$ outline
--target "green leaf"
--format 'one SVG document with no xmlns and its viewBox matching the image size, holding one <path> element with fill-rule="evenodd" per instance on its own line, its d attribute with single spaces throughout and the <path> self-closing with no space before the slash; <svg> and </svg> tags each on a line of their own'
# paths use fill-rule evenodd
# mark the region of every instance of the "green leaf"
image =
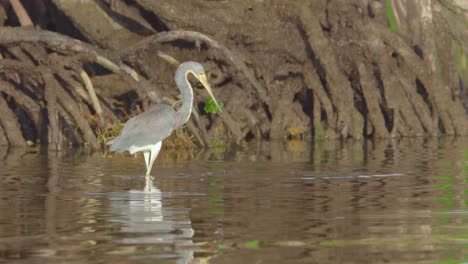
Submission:
<svg viewBox="0 0 468 264">
<path fill-rule="evenodd" d="M 244 245 L 246 248 L 253 249 L 258 249 L 260 245 L 259 241 L 257 240 L 253 240 L 255 241 L 250 241 L 245 243 Z"/>
<path fill-rule="evenodd" d="M 204 110 L 205 112 L 210 114 L 214 114 L 218 113 L 220 109 L 219 110 L 216 104 L 215 100 L 210 97 L 205 102 Z M 224 107 L 222 102 L 218 102 L 220 108 Z"/>
<path fill-rule="evenodd" d="M 331 247 L 336 246 L 336 243 L 333 241 L 324 241 L 320 242 L 320 245 L 323 246 Z"/>
<path fill-rule="evenodd" d="M 386 12 L 387 16 L 390 26 L 390 27 L 393 31 L 397 31 L 397 24 L 393 7 L 390 0 L 386 0 Z"/>
<path fill-rule="evenodd" d="M 218 244 L 217 247 L 219 250 L 223 250 L 227 247 L 223 244 Z"/>
</svg>

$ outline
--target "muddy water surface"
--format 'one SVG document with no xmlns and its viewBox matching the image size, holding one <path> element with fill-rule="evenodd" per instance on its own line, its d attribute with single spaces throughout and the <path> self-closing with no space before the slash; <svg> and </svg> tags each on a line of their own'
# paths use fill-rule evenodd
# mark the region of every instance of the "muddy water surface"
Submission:
<svg viewBox="0 0 468 264">
<path fill-rule="evenodd" d="M 436 140 L 415 139 L 374 143 L 348 142 L 323 142 L 310 147 L 306 143 L 262 144 L 243 151 L 222 151 L 198 154 L 186 160 L 162 153 L 153 170 L 154 180 L 145 178 L 143 158 L 103 157 L 99 155 L 42 154 L 11 151 L 0 160 L 0 262 L 17 263 L 384 263 L 463 263 L 468 261 L 468 193 L 467 188 L 468 160 L 468 139 L 446 139 Z"/>
</svg>

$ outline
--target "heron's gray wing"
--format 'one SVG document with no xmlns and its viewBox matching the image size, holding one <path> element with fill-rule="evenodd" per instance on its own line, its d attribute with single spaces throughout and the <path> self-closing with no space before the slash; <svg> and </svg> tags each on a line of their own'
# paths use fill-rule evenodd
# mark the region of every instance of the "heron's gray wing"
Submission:
<svg viewBox="0 0 468 264">
<path fill-rule="evenodd" d="M 176 117 L 176 112 L 170 107 L 167 105 L 161 104 L 155 106 L 144 112 L 128 120 L 118 137 L 108 142 L 111 151 L 122 152 L 127 150 L 132 146 L 140 147 L 159 142 L 169 136 L 174 126 Z"/>
</svg>

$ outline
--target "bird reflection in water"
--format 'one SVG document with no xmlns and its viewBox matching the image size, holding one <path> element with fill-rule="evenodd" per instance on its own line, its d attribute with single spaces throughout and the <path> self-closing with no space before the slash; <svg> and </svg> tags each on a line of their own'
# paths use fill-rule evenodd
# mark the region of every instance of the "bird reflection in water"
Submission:
<svg viewBox="0 0 468 264">
<path fill-rule="evenodd" d="M 161 253 L 166 258 L 178 258 L 177 263 L 190 263 L 193 259 L 194 247 L 192 239 L 194 231 L 191 227 L 191 222 L 188 215 L 188 211 L 184 214 L 175 208 L 164 208 L 162 202 L 162 192 L 154 184 L 152 176 L 146 176 L 144 190 L 131 190 L 127 192 L 115 192 L 110 194 L 110 200 L 113 213 L 118 213 L 111 221 L 121 223 L 120 234 L 122 237 L 119 242 L 128 245 L 149 246 L 156 252 L 149 252 L 145 249 L 145 254 L 150 254 L 154 257 Z"/>
</svg>

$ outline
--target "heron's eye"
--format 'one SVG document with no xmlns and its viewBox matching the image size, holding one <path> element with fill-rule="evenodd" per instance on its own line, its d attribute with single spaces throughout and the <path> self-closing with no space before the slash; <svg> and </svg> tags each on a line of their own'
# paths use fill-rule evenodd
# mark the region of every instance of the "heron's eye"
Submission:
<svg viewBox="0 0 468 264">
<path fill-rule="evenodd" d="M 205 74 L 203 73 L 199 73 L 199 77 L 201 78 L 205 78 Z"/>
</svg>

